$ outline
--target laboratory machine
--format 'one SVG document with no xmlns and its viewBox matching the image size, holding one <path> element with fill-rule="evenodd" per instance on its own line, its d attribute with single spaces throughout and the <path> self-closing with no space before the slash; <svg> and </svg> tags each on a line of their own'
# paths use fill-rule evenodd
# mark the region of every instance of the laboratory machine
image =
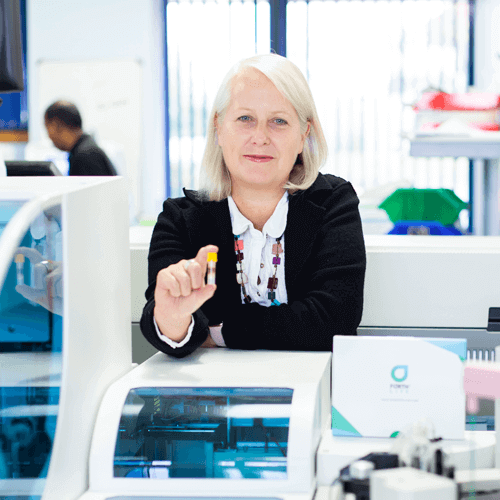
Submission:
<svg viewBox="0 0 500 500">
<path fill-rule="evenodd" d="M 493 500 L 500 498 L 500 442 L 491 431 L 466 432 L 465 439 L 454 441 L 438 439 L 433 433 L 432 422 L 422 420 L 410 426 L 393 440 L 353 439 L 336 440 L 328 444 L 324 439 L 318 453 L 318 465 L 322 462 L 318 475 L 317 500 L 458 500 L 462 499 Z M 496 408 L 500 410 L 500 362 L 484 361 L 467 361 L 464 367 L 463 388 L 469 410 L 473 415 L 479 410 L 478 398 L 494 399 Z M 496 358 L 500 357 L 500 347 L 496 347 Z M 321 477 L 327 471 L 335 477 Z M 497 437 L 500 431 L 496 428 Z M 331 451 L 325 448 L 331 446 Z"/>
<path fill-rule="evenodd" d="M 265 498 L 311 500 L 316 490 L 315 455 L 321 436 L 330 426 L 330 396 L 331 353 L 314 352 L 238 351 L 234 350 L 201 348 L 187 358 L 174 359 L 158 353 L 112 384 L 103 399 L 96 422 L 91 448 L 89 468 L 89 490 L 79 500 L 138 500 L 170 498 Z"/>
<path fill-rule="evenodd" d="M 2 177 L 0 197 L 0 497 L 12 500 L 49 500 L 74 499 L 88 488 L 88 464 L 90 441 L 99 404 L 109 384 L 132 368 L 130 330 L 130 272 L 128 228 L 128 202 L 123 180 L 119 178 L 60 177 Z"/>
</svg>

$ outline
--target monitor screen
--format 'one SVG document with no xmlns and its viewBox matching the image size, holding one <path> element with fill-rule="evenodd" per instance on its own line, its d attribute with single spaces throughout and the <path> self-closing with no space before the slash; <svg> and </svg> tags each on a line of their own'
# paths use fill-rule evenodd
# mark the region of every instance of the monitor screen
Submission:
<svg viewBox="0 0 500 500">
<path fill-rule="evenodd" d="M 5 161 L 7 172 L 7 176 L 49 176 L 62 175 L 53 162 L 49 161 Z"/>
</svg>

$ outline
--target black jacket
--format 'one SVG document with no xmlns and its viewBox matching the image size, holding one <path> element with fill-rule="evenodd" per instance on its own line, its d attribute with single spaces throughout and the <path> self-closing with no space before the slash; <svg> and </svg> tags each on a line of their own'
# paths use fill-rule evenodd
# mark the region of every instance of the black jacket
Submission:
<svg viewBox="0 0 500 500">
<path fill-rule="evenodd" d="M 242 305 L 239 285 L 236 280 L 236 258 L 228 202 L 201 201 L 194 191 L 184 191 L 186 197 L 166 200 L 153 232 L 149 254 L 149 286 L 145 293 L 147 301 L 141 320 L 141 330 L 148 341 L 159 350 L 176 357 L 183 357 L 192 352 L 206 340 L 209 326 L 223 323 L 222 334 L 228 348 L 251 349 L 330 351 L 334 334 L 354 335 L 361 319 L 366 257 L 357 197 L 350 183 L 336 176 L 319 174 L 313 185 L 305 191 L 299 191 L 289 197 L 289 206 L 285 236 L 285 275 L 288 303 L 270 307 L 265 307 L 254 303 Z M 158 338 L 153 321 L 155 280 L 159 271 L 183 259 L 194 258 L 200 248 L 209 244 L 217 245 L 219 249 L 216 274 L 217 288 L 215 295 L 194 313 L 195 323 L 191 339 L 182 347 L 174 349 Z"/>
<path fill-rule="evenodd" d="M 69 154 L 69 176 L 110 176 L 117 175 L 117 172 L 109 159 L 102 149 L 97 145 L 90 135 L 84 133 L 75 144 Z"/>
</svg>

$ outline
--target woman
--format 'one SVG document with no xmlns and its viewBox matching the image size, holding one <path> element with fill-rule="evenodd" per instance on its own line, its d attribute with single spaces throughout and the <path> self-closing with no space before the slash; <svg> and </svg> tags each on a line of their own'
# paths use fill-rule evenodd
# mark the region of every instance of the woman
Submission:
<svg viewBox="0 0 500 500">
<path fill-rule="evenodd" d="M 184 190 L 185 197 L 166 201 L 153 232 L 149 255 L 149 284 L 141 324 L 142 333 L 154 347 L 176 357 L 186 356 L 198 347 L 225 346 L 238 349 L 331 350 L 333 335 L 354 335 L 361 318 L 366 258 L 356 195 L 350 183 L 337 177 L 317 173 L 326 158 L 326 144 L 308 84 L 298 68 L 284 57 L 270 54 L 243 60 L 230 70 L 221 85 L 210 116 L 208 138 L 201 170 L 199 192 Z M 205 285 L 208 253 L 218 252 L 217 285 Z"/>
</svg>

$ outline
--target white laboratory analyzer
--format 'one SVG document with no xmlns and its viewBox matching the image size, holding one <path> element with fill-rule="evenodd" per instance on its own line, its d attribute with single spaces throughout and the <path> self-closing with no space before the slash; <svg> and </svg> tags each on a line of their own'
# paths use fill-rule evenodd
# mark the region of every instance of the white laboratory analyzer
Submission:
<svg viewBox="0 0 500 500">
<path fill-rule="evenodd" d="M 88 488 L 88 463 L 90 443 L 99 404 L 110 383 L 131 369 L 130 300 L 130 275 L 128 221 L 128 201 L 123 179 L 114 177 L 10 177 L 2 178 L 0 193 L 0 498 L 12 500 L 71 500 Z"/>
<path fill-rule="evenodd" d="M 189 498 L 271 498 L 312 500 L 316 489 L 315 458 L 321 434 L 330 427 L 330 393 L 331 353 L 251 351 L 201 348 L 187 358 L 173 360 L 160 352 L 112 384 L 103 399 L 96 422 L 90 455 L 89 490 L 79 500 Z"/>
</svg>

